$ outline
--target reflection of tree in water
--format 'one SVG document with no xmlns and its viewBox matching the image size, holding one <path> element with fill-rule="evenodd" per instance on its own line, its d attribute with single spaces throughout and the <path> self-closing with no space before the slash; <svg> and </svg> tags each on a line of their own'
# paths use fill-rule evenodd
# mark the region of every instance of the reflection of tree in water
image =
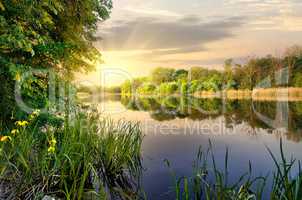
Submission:
<svg viewBox="0 0 302 200">
<path fill-rule="evenodd" d="M 165 120 L 169 120 L 177 118 L 188 118 L 194 120 L 201 120 L 211 118 L 216 118 L 222 114 L 222 104 L 220 99 L 200 99 L 189 97 L 179 97 L 172 96 L 168 97 L 161 98 L 141 97 L 122 97 L 121 102 L 126 108 L 130 110 L 141 111 L 146 111 L 150 112 L 153 119 L 161 121 Z"/>
<path fill-rule="evenodd" d="M 171 111 L 165 111 L 157 110 L 159 111 L 155 111 L 151 113 L 150 114 L 151 118 L 156 120 L 159 121 L 167 121 L 172 120 L 176 118 L 176 113 L 175 113 Z"/>
<path fill-rule="evenodd" d="M 131 110 L 138 111 L 139 109 L 136 104 L 136 102 L 134 98 L 135 97 L 122 97 L 121 100 L 122 105 L 124 105 L 127 109 Z"/>
<path fill-rule="evenodd" d="M 290 109 L 289 116 L 289 122 L 288 133 L 287 135 L 288 139 L 299 142 L 302 138 L 302 102 L 292 102 L 290 103 L 289 104 Z"/>
<path fill-rule="evenodd" d="M 253 110 L 252 103 L 254 103 L 250 100 L 228 100 L 225 105 L 225 113 L 224 111 L 225 120 L 227 127 L 230 125 L 235 124 L 239 124 L 245 122 L 249 124 L 252 128 L 263 128 L 267 129 L 271 128 L 261 120 L 255 115 L 255 110 Z M 258 102 L 256 106 L 253 107 L 258 111 L 256 112 L 266 113 L 266 109 L 263 109 L 264 106 L 265 108 L 265 104 L 258 104 Z"/>
<path fill-rule="evenodd" d="M 222 114 L 222 100 L 220 99 L 199 99 L 193 98 L 191 99 L 192 105 L 191 103 L 192 108 L 193 108 L 200 111 L 201 112 L 208 115 L 218 115 Z"/>
<path fill-rule="evenodd" d="M 279 116 L 286 114 L 288 119 L 285 123 L 286 123 L 287 127 L 283 127 L 289 131 L 286 132 L 286 136 L 289 140 L 296 141 L 301 141 L 302 137 L 302 102 L 297 102 L 289 103 L 289 109 L 288 113 L 276 113 L 281 111 L 277 109 L 277 105 L 282 107 L 288 102 L 253 102 L 250 100 L 237 100 L 233 101 L 228 101 L 226 104 L 226 111 L 224 114 L 225 118 L 226 126 L 230 126 L 233 124 L 238 124 L 244 122 L 248 123 L 254 130 L 261 128 L 265 129 L 268 133 L 272 133 L 275 127 L 272 127 L 266 123 L 261 119 L 259 117 L 256 113 L 257 112 L 268 118 L 272 120 L 278 119 Z M 301 109 L 299 112 L 299 108 Z"/>
<path fill-rule="evenodd" d="M 160 121 L 166 121 L 178 118 L 186 118 L 194 120 L 214 119 L 223 115 L 225 120 L 225 127 L 230 128 L 242 123 L 248 124 L 251 128 L 247 134 L 255 134 L 257 129 L 261 128 L 266 130 L 269 133 L 273 133 L 274 127 L 272 127 L 260 118 L 259 119 L 259 114 L 272 121 L 273 121 L 283 114 L 278 111 L 277 102 L 252 102 L 252 100 L 228 100 L 224 102 L 220 99 L 201 99 L 190 97 L 173 97 L 156 98 L 144 97 L 123 97 L 121 101 L 123 105 L 132 110 L 137 110 L 146 111 L 150 113 L 151 118 Z M 288 122 L 288 129 L 286 136 L 289 140 L 296 141 L 301 141 L 302 137 L 302 102 L 297 102 L 293 103 L 289 103 Z"/>
</svg>

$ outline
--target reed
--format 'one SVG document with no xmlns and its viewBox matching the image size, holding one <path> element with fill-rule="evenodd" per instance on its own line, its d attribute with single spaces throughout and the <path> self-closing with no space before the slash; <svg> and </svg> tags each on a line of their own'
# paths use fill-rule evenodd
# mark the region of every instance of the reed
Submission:
<svg viewBox="0 0 302 200">
<path fill-rule="evenodd" d="M 87 113 L 80 112 L 76 114 L 71 123 L 65 122 L 60 128 L 46 127 L 39 127 L 33 122 L 27 126 L 19 127 L 17 133 L 13 134 L 9 134 L 10 140 L 1 142 L 0 146 L 1 150 L 0 161 L 0 181 L 5 187 L 6 192 L 1 194 L 7 199 L 41 199 L 46 195 L 66 199 L 82 199 L 88 196 L 93 196 L 93 199 L 103 199 L 123 196 L 123 199 L 134 199 L 138 192 L 138 184 L 137 180 L 141 170 L 141 163 L 140 152 L 142 137 L 141 131 L 138 124 L 126 122 L 113 122 L 112 120 L 101 118 L 100 115 L 93 112 Z"/>
<path fill-rule="evenodd" d="M 282 140 L 280 140 L 280 149 L 281 161 L 279 162 L 276 157 L 268 147 L 267 149 L 275 165 L 276 170 L 273 174 L 273 177 L 265 176 L 252 177 L 252 166 L 249 161 L 247 172 L 240 176 L 235 183 L 229 183 L 228 178 L 229 170 L 228 166 L 229 160 L 229 152 L 227 148 L 226 150 L 224 162 L 224 170 L 218 169 L 213 151 L 213 147 L 211 141 L 209 141 L 209 148 L 204 152 L 201 147 L 198 152 L 197 157 L 193 165 L 193 175 L 190 177 L 178 177 L 173 170 L 168 160 L 164 160 L 171 172 L 174 182 L 175 199 L 178 200 L 183 199 L 187 200 L 192 199 L 198 200 L 202 199 L 211 200 L 258 200 L 267 199 L 268 197 L 264 196 L 264 192 L 267 187 L 271 187 L 269 200 L 298 200 L 302 199 L 302 173 L 299 161 L 299 172 L 292 178 L 292 170 L 296 163 L 296 159 L 286 160 L 283 150 Z M 267 185 L 267 181 L 270 177 L 274 180 L 271 186 Z"/>
</svg>

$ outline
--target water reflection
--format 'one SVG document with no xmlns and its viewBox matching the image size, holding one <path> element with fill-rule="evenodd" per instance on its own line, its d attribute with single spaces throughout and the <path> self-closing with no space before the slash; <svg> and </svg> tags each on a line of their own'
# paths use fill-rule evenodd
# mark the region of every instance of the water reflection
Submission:
<svg viewBox="0 0 302 200">
<path fill-rule="evenodd" d="M 269 133 L 273 133 L 277 130 L 285 134 L 288 139 L 298 142 L 302 140 L 302 102 L 254 102 L 251 100 L 228 100 L 226 101 L 222 99 L 201 99 L 190 97 L 173 97 L 158 98 L 148 97 L 121 97 L 121 102 L 128 110 L 139 111 L 144 111 L 149 113 L 151 118 L 160 122 L 186 118 L 195 121 L 199 121 L 207 119 L 217 119 L 220 117 L 224 117 L 224 124 L 226 128 L 231 128 L 240 124 L 247 124 L 254 130 L 261 128 L 266 130 Z"/>
<path fill-rule="evenodd" d="M 290 158 L 292 156 L 298 160 L 302 160 L 302 147 L 300 142 L 302 138 L 302 102 L 254 102 L 246 100 L 203 99 L 183 97 L 167 97 L 163 98 L 145 97 L 116 97 L 112 98 L 107 98 L 97 103 L 105 112 L 115 119 L 123 119 L 140 122 L 145 135 L 142 147 L 143 166 L 146 170 L 143 174 L 142 186 L 149 199 L 175 199 L 173 189 L 173 181 L 170 173 L 162 160 L 168 159 L 179 176 L 192 176 L 192 162 L 196 156 L 199 146 L 207 149 L 209 139 L 214 143 L 214 153 L 217 159 L 217 166 L 223 170 L 226 146 L 230 151 L 230 170 L 229 179 L 230 183 L 235 183 L 241 175 L 247 172 L 249 160 L 253 164 L 254 176 L 265 175 L 272 173 L 274 165 L 265 147 L 267 145 L 278 158 L 279 152 L 279 136 L 283 137 L 286 157 Z M 267 194 L 270 188 L 266 188 Z"/>
</svg>

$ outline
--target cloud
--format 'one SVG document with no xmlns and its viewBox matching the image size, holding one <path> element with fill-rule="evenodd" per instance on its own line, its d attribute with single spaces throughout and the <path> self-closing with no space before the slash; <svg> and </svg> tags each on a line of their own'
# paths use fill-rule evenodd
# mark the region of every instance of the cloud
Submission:
<svg viewBox="0 0 302 200">
<path fill-rule="evenodd" d="M 129 66 L 140 64 L 145 66 L 162 65 L 199 65 L 203 64 L 208 65 L 222 63 L 225 57 L 243 56 L 253 54 L 261 54 L 270 53 L 277 48 L 282 48 L 291 44 L 302 42 L 298 32 L 302 31 L 302 13 L 301 15 L 302 4 L 302 0 L 205 0 L 203 1 L 189 0 L 185 2 L 177 0 L 151 0 L 146 2 L 139 0 L 117 0 L 111 18 L 106 22 L 100 25 L 98 35 L 101 39 L 95 44 L 101 52 L 109 53 L 114 56 L 109 63 L 115 63 L 120 66 L 122 61 Z"/>
<path fill-rule="evenodd" d="M 225 2 L 225 6 L 233 10 L 238 10 L 238 15 L 249 17 L 250 21 L 249 28 L 255 30 L 269 30 L 292 31 L 301 31 L 302 29 L 301 22 L 302 24 L 302 16 L 301 12 L 302 6 L 302 0 L 286 0 L 288 1 L 280 0 L 228 0 Z"/>
<path fill-rule="evenodd" d="M 178 17 L 181 16 L 177 13 L 171 11 L 158 9 L 156 10 L 149 8 L 143 7 L 145 8 L 140 8 L 132 7 L 128 6 L 123 9 L 125 11 L 135 13 L 136 15 L 141 14 L 139 15 L 144 15 L 159 16 L 174 17 Z"/>
<path fill-rule="evenodd" d="M 98 47 L 103 50 L 109 51 L 126 50 L 151 50 L 153 55 L 159 53 L 164 54 L 171 54 L 191 52 L 202 51 L 208 43 L 233 36 L 232 30 L 237 28 L 244 24 L 244 18 L 234 17 L 221 19 L 213 21 L 207 21 L 197 16 L 186 16 L 184 17 L 178 18 L 171 20 L 147 17 L 144 17 L 127 20 L 119 20 L 111 23 L 110 26 L 103 26 L 99 34 L 103 39 L 98 43 Z"/>
</svg>

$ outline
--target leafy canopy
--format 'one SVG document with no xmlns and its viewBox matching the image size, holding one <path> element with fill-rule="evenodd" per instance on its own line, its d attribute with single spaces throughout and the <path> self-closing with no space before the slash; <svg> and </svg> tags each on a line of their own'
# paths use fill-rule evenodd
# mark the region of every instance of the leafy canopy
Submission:
<svg viewBox="0 0 302 200">
<path fill-rule="evenodd" d="M 0 96 L 0 107 L 8 110 L 12 110 L 14 106 L 14 87 L 15 81 L 19 81 L 23 73 L 31 71 L 33 69 L 50 69 L 54 71 L 58 77 L 64 77 L 65 80 L 70 80 L 73 76 L 75 72 L 88 71 L 94 69 L 95 62 L 99 60 L 101 55 L 93 45 L 94 37 L 97 27 L 98 21 L 102 21 L 108 18 L 112 7 L 112 0 L 87 0 L 83 1 L 69 0 L 0 0 L 0 78 L 1 84 L 0 89 L 3 93 Z M 37 94 L 41 95 L 41 91 L 46 89 L 48 75 L 43 75 L 42 78 L 34 74 L 27 86 L 22 87 L 27 89 L 27 94 Z"/>
</svg>

